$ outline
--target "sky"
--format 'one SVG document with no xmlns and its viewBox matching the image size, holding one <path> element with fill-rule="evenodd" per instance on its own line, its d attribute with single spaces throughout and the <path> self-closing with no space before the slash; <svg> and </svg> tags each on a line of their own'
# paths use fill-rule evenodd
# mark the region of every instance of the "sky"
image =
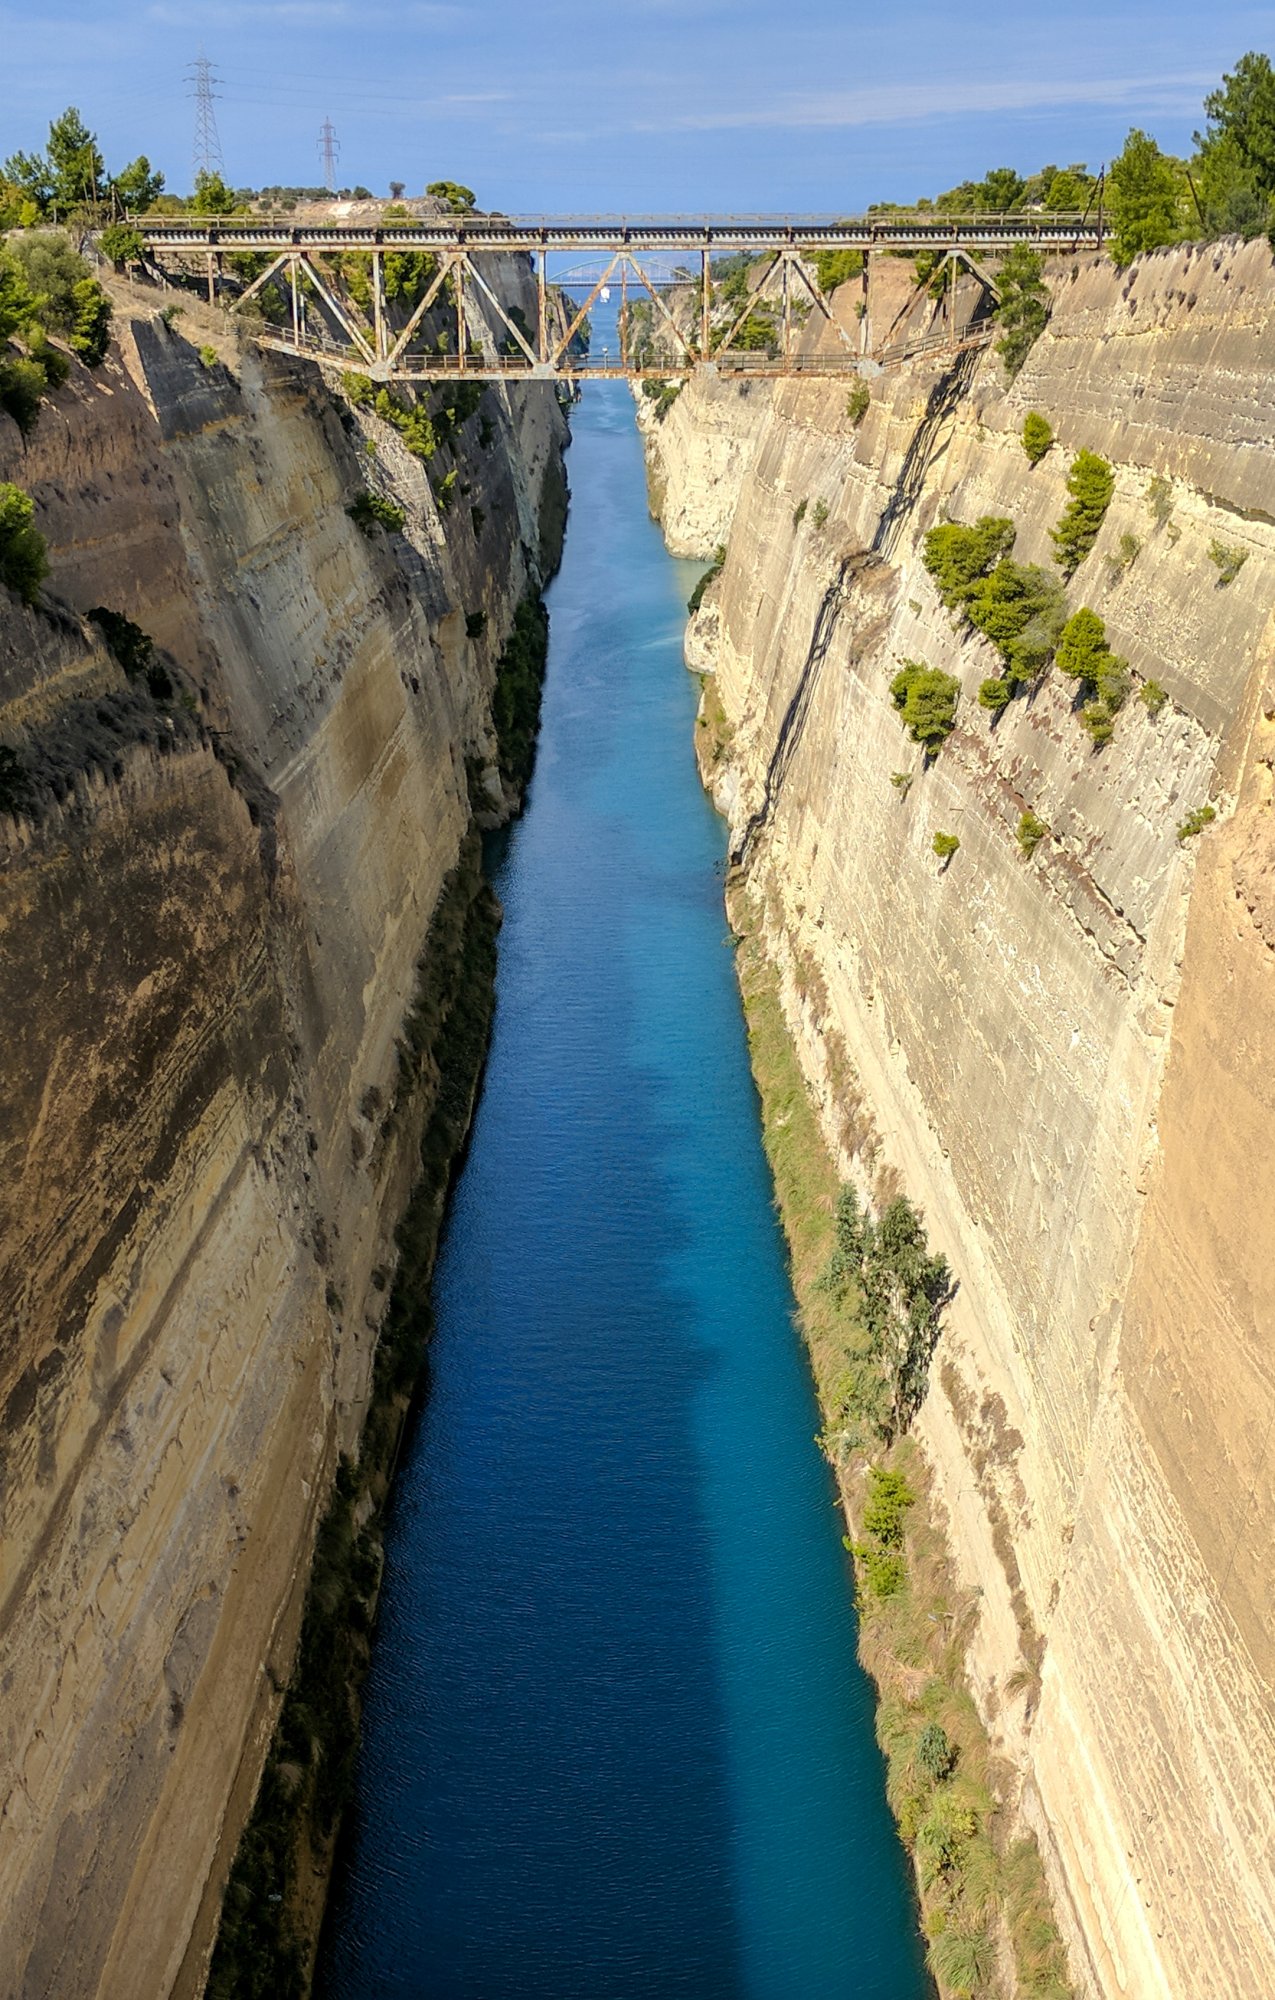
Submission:
<svg viewBox="0 0 1275 2000">
<path fill-rule="evenodd" d="M 145 151 L 178 193 L 191 187 L 194 110 L 185 73 L 202 48 L 220 75 L 216 110 L 228 181 L 237 186 L 322 183 L 318 128 L 330 116 L 341 143 L 337 182 L 385 193 L 392 178 L 418 194 L 429 180 L 452 177 L 475 189 L 480 205 L 512 212 L 854 212 L 877 200 L 908 200 L 979 176 L 992 165 L 1101 164 L 1119 151 L 1130 125 L 1142 125 L 1169 151 L 1188 151 L 1205 94 L 1247 49 L 1275 52 L 1275 8 L 1180 0 L 1070 0 L 1047 8 L 1010 0 L 900 0 L 886 5 L 840 0 L 625 0 L 624 6 L 518 0 L 199 0 L 50 0 L 36 8 L 0 0 L 0 157 L 43 144 L 50 118 L 73 102 L 99 136 L 110 169 Z"/>
</svg>

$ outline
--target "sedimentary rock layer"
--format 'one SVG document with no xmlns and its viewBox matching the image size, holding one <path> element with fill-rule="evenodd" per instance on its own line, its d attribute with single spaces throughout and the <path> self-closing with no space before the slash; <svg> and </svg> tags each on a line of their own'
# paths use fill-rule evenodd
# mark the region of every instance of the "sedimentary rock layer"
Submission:
<svg viewBox="0 0 1275 2000">
<path fill-rule="evenodd" d="M 690 664 L 711 670 L 731 741 L 716 782 L 788 983 L 791 1024 L 846 1172 L 912 1193 L 960 1280 L 920 1421 L 962 1576 L 982 1593 L 969 1667 L 983 1716 L 1019 1775 L 1015 1805 L 1038 1830 L 1079 1985 L 1093 1995 L 1257 2000 L 1275 1988 L 1275 1729 L 1270 1578 L 1275 1506 L 1270 1050 L 1275 1046 L 1272 765 L 1275 749 L 1275 283 L 1268 246 L 1227 244 L 1148 255 L 1126 274 L 1094 260 L 1056 271 L 1053 320 L 1010 389 L 993 354 L 878 377 L 858 428 L 838 387 L 781 384 L 763 398 L 726 383 L 691 387 L 648 432 L 653 490 L 683 549 L 730 551 L 687 640 Z M 1136 680 L 1109 747 L 1094 750 L 1057 671 L 993 722 L 975 692 L 1000 663 L 988 642 L 953 625 L 920 561 L 924 533 L 942 519 L 1010 516 L 1019 559 L 1050 565 L 1071 456 L 1084 446 L 1112 462 L 1116 494 L 1067 597 L 1098 611 Z M 963 687 L 955 731 L 932 764 L 905 737 L 888 686 L 904 659 L 955 673 Z M 1018 436 L 1030 408 L 1049 419 L 1058 442 L 1033 469 Z M 1197 840 L 1178 841 L 1178 823 L 1207 801 L 1219 817 Z M 1051 830 L 1029 858 L 1015 839 L 1026 810 Z M 1150 678 L 1170 697 L 1153 715 L 1135 693 Z M 939 830 L 961 841 L 946 867 L 931 850 Z M 1024 1674 L 1045 1643 L 1038 1695 Z"/>
<path fill-rule="evenodd" d="M 41 779 L 38 814 L 0 818 L 0 996 L 11 1055 L 0 1129 L 4 1599 L 0 1712 L 0 1994 L 145 1996 L 198 1988 L 225 1875 L 287 1675 L 313 1535 L 340 1451 L 355 1447 L 420 1125 L 397 1101 L 400 1035 L 433 909 L 477 799 L 494 816 L 504 809 L 489 709 L 497 660 L 516 605 L 556 558 L 564 511 L 563 422 L 549 389 L 487 395 L 450 457 L 466 500 L 443 519 L 422 464 L 332 395 L 313 366 L 234 347 L 210 317 L 223 359 L 204 366 L 198 308 L 172 328 L 139 301 L 120 301 L 118 346 L 96 375 L 77 368 L 25 444 L 0 415 L 0 474 L 32 492 L 53 563 L 44 608 L 27 611 L 0 590 L 0 736 Z M 152 635 L 177 696 L 163 701 L 126 677 L 85 614 L 104 605 Z M 360 534 L 345 508 L 370 477 L 406 509 L 406 536 Z"/>
</svg>

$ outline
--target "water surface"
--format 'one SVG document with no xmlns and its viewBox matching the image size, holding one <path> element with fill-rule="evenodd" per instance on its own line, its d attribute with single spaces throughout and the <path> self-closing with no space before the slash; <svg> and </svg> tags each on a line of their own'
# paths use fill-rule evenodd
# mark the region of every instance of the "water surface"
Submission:
<svg viewBox="0 0 1275 2000">
<path fill-rule="evenodd" d="M 696 686 L 680 664 L 685 599 L 696 570 L 670 561 L 646 512 L 641 451 L 626 391 L 594 386 L 575 414 L 570 525 L 563 568 L 550 593 L 551 647 L 540 754 L 528 809 L 499 856 L 496 885 L 505 907 L 491 1060 L 438 1264 L 431 1395 L 397 1482 L 349 1856 L 333 1902 L 319 1988 L 334 2000 L 919 2000 L 928 1992 L 902 1855 L 885 1804 L 869 1687 L 855 1659 L 851 1585 L 831 1479 L 812 1441 L 819 1419 L 793 1313 L 722 911 L 723 828 L 700 790 L 691 753 Z"/>
</svg>

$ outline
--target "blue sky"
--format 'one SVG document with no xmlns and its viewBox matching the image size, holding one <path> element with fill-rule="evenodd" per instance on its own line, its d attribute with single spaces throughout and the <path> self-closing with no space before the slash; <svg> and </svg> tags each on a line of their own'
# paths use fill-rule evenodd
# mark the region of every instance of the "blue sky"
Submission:
<svg viewBox="0 0 1275 2000">
<path fill-rule="evenodd" d="M 1204 94 L 1247 48 L 1275 51 L 1275 9 L 1165 1 L 1032 7 L 997 0 L 954 6 L 923 0 L 874 7 L 823 0 L 630 0 L 623 7 L 534 0 L 461 5 L 415 0 L 137 0 L 131 5 L 54 0 L 37 9 L 0 0 L 0 154 L 42 143 L 49 117 L 73 101 L 97 131 L 111 166 L 146 150 L 177 192 L 190 187 L 193 113 L 182 74 L 202 45 L 222 74 L 218 117 L 228 176 L 236 185 L 319 182 L 318 127 L 330 114 L 341 140 L 340 180 L 384 192 L 392 177 L 416 191 L 445 175 L 473 185 L 482 204 L 509 210 L 855 210 L 876 199 L 907 199 L 979 175 L 990 165 L 1107 160 L 1136 122 L 1173 150 L 1187 150 Z"/>
</svg>

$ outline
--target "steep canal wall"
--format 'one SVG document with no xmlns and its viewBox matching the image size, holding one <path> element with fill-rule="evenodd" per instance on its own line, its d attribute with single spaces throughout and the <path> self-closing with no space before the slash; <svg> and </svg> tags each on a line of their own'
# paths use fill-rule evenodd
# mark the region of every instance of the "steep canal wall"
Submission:
<svg viewBox="0 0 1275 2000">
<path fill-rule="evenodd" d="M 874 381 L 865 415 L 835 386 L 693 384 L 660 419 L 644 409 L 652 492 L 683 551 L 728 553 L 688 633 L 688 663 L 709 675 L 700 734 L 801 1064 L 839 1170 L 880 1203 L 905 1189 L 959 1278 L 916 1428 L 959 1579 L 974 1595 L 965 1663 L 1004 1778 L 1005 1810 L 1038 1834 L 1076 1985 L 1093 1996 L 1261 1996 L 1275 1983 L 1275 1730 L 1269 1565 L 1272 1536 L 1271 1199 L 1272 865 L 1275 285 L 1268 245 L 1224 243 L 1148 255 L 1125 273 L 1086 259 L 1054 273 L 1053 319 L 1010 388 L 995 355 L 905 369 Z M 922 556 L 930 528 L 992 515 L 1013 522 L 1015 557 L 1051 570 L 1070 468 L 1082 448 L 1109 462 L 1115 489 L 1095 544 L 1067 585 L 1067 610 L 1090 606 L 1133 678 L 1109 742 L 1095 746 L 1058 668 L 994 717 L 976 697 L 1000 663 L 993 645 L 945 610 Z M 906 735 L 890 684 L 917 660 L 959 682 L 955 727 L 932 761 Z M 1054 446 L 1033 466 L 1020 438 L 1032 409 L 1053 427 Z M 934 854 L 936 833 L 960 841 L 946 861 Z"/>
<path fill-rule="evenodd" d="M 160 1997 L 202 1986 L 224 1884 L 293 1662 L 311 1554 L 342 1455 L 357 1452 L 400 1249 L 396 1236 L 428 1127 L 437 1138 L 441 1043 L 457 995 L 455 913 L 478 893 L 470 823 L 505 816 L 518 792 L 518 744 L 497 740 L 525 688 L 534 598 L 558 559 L 565 509 L 564 422 L 551 391 L 492 392 L 438 420 L 434 458 L 410 456 L 389 424 L 333 394 L 313 366 L 259 353 L 188 297 L 180 317 L 118 287 L 115 344 L 97 372 L 75 364 L 26 439 L 0 414 L 0 477 L 31 494 L 52 570 L 34 606 L 0 587 L 0 737 L 22 777 L 0 818 L 0 990 L 11 1058 L 0 1120 L 4 1597 L 0 1659 L 0 1993 Z M 349 515 L 367 487 L 401 512 L 401 533 Z"/>
</svg>

